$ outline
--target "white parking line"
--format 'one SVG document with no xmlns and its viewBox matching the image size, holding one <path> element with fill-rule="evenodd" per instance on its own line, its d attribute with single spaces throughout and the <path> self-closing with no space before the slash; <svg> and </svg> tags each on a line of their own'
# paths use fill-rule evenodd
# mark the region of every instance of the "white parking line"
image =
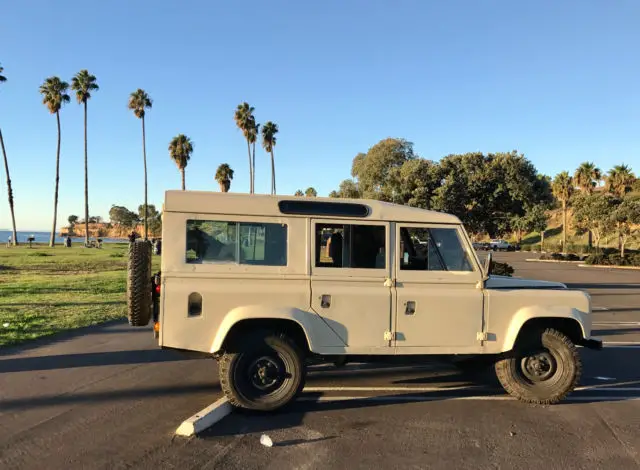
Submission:
<svg viewBox="0 0 640 470">
<path fill-rule="evenodd" d="M 375 396 L 371 397 L 353 396 L 340 396 L 326 397 L 299 397 L 296 401 L 309 402 L 326 402 L 347 401 L 351 400 L 356 401 L 391 402 L 413 402 L 436 401 L 450 400 L 493 401 L 516 401 L 516 398 L 509 396 L 468 396 L 464 397 L 456 396 L 434 396 L 430 397 L 420 396 L 403 396 L 399 397 L 393 396 Z M 618 401 L 622 400 L 629 401 L 640 401 L 640 396 L 631 396 L 570 396 L 564 399 L 563 402 L 598 401 Z"/>
<path fill-rule="evenodd" d="M 608 311 L 609 309 L 605 307 L 592 307 L 592 311 Z"/>
<path fill-rule="evenodd" d="M 597 321 L 591 323 L 594 325 L 617 326 L 640 326 L 640 322 L 632 321 Z"/>
<path fill-rule="evenodd" d="M 607 348 L 622 348 L 639 349 L 640 347 L 640 342 L 603 342 L 603 346 Z"/>
<path fill-rule="evenodd" d="M 488 392 L 501 392 L 503 389 L 493 388 L 483 388 L 483 385 L 473 385 L 471 386 L 442 387 L 390 386 L 386 387 L 366 386 L 348 386 L 344 387 L 338 386 L 329 386 L 305 387 L 303 392 L 443 392 L 467 390 L 470 391 L 480 390 Z M 640 392 L 640 387 L 633 387 L 615 388 L 615 385 L 596 385 L 577 387 L 574 391 L 584 391 L 595 390 L 606 393 L 619 392 Z M 630 382 L 632 384 L 637 382 Z"/>
</svg>

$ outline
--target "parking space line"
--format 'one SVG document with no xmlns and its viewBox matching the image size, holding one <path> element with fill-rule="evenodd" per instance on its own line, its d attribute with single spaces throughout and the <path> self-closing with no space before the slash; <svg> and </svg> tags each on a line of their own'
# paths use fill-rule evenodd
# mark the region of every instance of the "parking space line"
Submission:
<svg viewBox="0 0 640 470">
<path fill-rule="evenodd" d="M 633 349 L 640 348 L 640 342 L 636 341 L 634 342 L 603 342 L 603 346 L 606 348 L 629 348 Z"/>
<path fill-rule="evenodd" d="M 596 321 L 591 323 L 594 325 L 617 326 L 640 326 L 640 322 L 636 321 Z"/>
<path fill-rule="evenodd" d="M 309 402 L 324 402 L 347 401 L 351 400 L 356 401 L 403 402 L 415 402 L 438 401 L 451 400 L 460 401 L 517 401 L 515 397 L 507 396 L 435 396 L 430 397 L 420 396 L 374 396 L 370 397 L 358 396 L 335 396 L 331 397 L 299 397 L 296 401 Z M 570 396 L 564 399 L 560 404 L 564 402 L 597 401 L 640 401 L 640 396 L 629 395 L 625 396 Z"/>
<path fill-rule="evenodd" d="M 609 309 L 605 307 L 592 307 L 592 311 L 608 311 Z"/>
</svg>

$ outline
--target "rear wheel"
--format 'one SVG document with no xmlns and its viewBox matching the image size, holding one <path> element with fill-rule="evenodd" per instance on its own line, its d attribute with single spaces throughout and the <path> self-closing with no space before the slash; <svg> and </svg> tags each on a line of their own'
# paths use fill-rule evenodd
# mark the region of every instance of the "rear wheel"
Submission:
<svg viewBox="0 0 640 470">
<path fill-rule="evenodd" d="M 153 304 L 152 297 L 152 286 L 151 243 L 148 241 L 141 240 L 130 243 L 129 250 L 128 268 L 127 277 L 127 311 L 129 323 L 133 326 L 145 326 L 149 323 L 152 313 Z"/>
<path fill-rule="evenodd" d="M 303 354 L 293 341 L 283 334 L 267 333 L 243 337 L 237 342 L 240 346 L 237 352 L 227 352 L 219 359 L 219 371 L 221 388 L 232 405 L 243 408 L 262 411 L 273 411 L 290 403 L 304 387 L 306 371 Z"/>
<path fill-rule="evenodd" d="M 503 388 L 511 395 L 524 402 L 540 404 L 551 404 L 559 402 L 574 390 L 580 379 L 582 366 L 578 350 L 568 337 L 555 329 L 547 329 L 539 334 L 534 334 L 529 338 L 525 338 L 515 347 L 512 356 L 496 362 L 496 374 Z"/>
</svg>

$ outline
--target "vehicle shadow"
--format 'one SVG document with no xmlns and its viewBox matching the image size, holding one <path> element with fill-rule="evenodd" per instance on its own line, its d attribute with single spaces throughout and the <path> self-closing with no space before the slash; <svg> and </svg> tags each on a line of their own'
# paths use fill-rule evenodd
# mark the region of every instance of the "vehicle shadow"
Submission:
<svg viewBox="0 0 640 470">
<path fill-rule="evenodd" d="M 41 371 L 59 369 L 116 365 L 141 364 L 194 360 L 196 357 L 181 354 L 177 352 L 158 349 L 153 350 L 132 350 L 105 352 L 50 355 L 45 356 L 12 358 L 0 360 L 0 373 Z"/>
</svg>

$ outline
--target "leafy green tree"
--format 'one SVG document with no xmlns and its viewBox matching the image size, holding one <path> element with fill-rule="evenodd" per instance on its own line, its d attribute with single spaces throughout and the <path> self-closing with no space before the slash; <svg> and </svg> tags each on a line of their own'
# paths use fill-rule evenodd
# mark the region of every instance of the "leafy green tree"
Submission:
<svg viewBox="0 0 640 470">
<path fill-rule="evenodd" d="M 139 215 L 123 206 L 112 205 L 109 212 L 110 221 L 115 224 L 130 228 L 135 228 L 139 222 Z M 144 213 L 145 207 L 145 205 L 141 206 Z M 152 206 L 146 206 L 148 210 Z M 143 216 L 148 216 L 148 212 L 147 214 L 143 214 Z"/>
<path fill-rule="evenodd" d="M 370 148 L 366 154 L 358 154 L 354 159 L 352 165 L 352 176 L 357 180 L 359 189 L 363 197 L 388 201 L 393 201 L 393 190 L 396 185 L 393 180 L 397 177 L 396 169 L 400 168 L 404 163 L 415 158 L 413 150 L 413 144 L 403 139 L 388 138 L 379 142 Z"/>
<path fill-rule="evenodd" d="M 530 221 L 526 215 L 513 215 L 511 221 L 511 228 L 516 236 L 517 242 L 519 245 L 522 241 L 522 238 L 524 234 L 530 231 Z"/>
<path fill-rule="evenodd" d="M 317 197 L 317 192 L 315 188 L 311 187 L 310 187 L 306 189 L 304 195 L 307 197 Z"/>
<path fill-rule="evenodd" d="M 610 216 L 615 225 L 619 240 L 621 256 L 625 257 L 625 246 L 629 238 L 633 237 L 640 232 L 640 196 L 631 196 L 627 195 L 615 209 Z"/>
<path fill-rule="evenodd" d="M 583 191 L 587 193 L 592 193 L 597 184 L 602 178 L 602 171 L 592 162 L 583 162 L 575 171 L 573 179 L 574 183 Z"/>
<path fill-rule="evenodd" d="M 193 153 L 193 142 L 188 137 L 183 134 L 179 134 L 171 140 L 168 148 L 171 159 L 175 162 L 181 174 L 181 189 L 185 191 L 185 170 L 192 153 Z"/>
<path fill-rule="evenodd" d="M 145 117 L 147 109 L 151 109 L 153 102 L 149 95 L 143 89 L 137 89 L 136 91 L 131 93 L 128 102 L 128 108 L 133 111 L 134 115 L 141 120 L 142 126 L 143 161 L 144 169 L 144 205 L 147 206 L 148 201 L 147 194 L 147 176 L 146 153 Z M 145 215 L 144 222 L 144 240 L 148 240 L 148 226 L 147 221 L 148 219 Z"/>
<path fill-rule="evenodd" d="M 15 246 L 18 244 L 17 237 L 17 232 L 15 220 L 14 204 L 13 193 L 10 175 L 7 155 L 1 130 L 0 128 L 0 146 L 2 150 L 7 183 L 8 199 L 10 211 L 12 222 L 12 245 Z M 0 64 L 0 83 L 3 83 L 7 81 L 6 77 L 3 75 L 4 69 Z"/>
<path fill-rule="evenodd" d="M 614 166 L 609 172 L 606 179 L 607 187 L 608 191 L 616 195 L 621 198 L 628 192 L 630 191 L 636 179 L 629 166 L 623 164 Z"/>
<path fill-rule="evenodd" d="M 255 141 L 257 131 L 255 117 L 253 115 L 255 108 L 250 106 L 246 101 L 237 106 L 234 117 L 237 127 L 241 130 L 247 142 L 248 156 L 249 160 L 250 182 L 250 193 L 254 194 L 254 170 L 251 151 L 251 140 Z"/>
<path fill-rule="evenodd" d="M 70 215 L 68 218 L 69 225 L 72 227 L 77 223 L 79 218 L 78 217 L 77 215 Z"/>
<path fill-rule="evenodd" d="M 296 196 L 300 197 L 304 196 L 304 192 L 303 194 L 302 190 L 298 189 L 295 193 L 294 196 Z"/>
<path fill-rule="evenodd" d="M 57 77 L 53 76 L 46 79 L 44 83 L 40 86 L 40 92 L 43 96 L 43 103 L 48 109 L 50 113 L 56 115 L 58 134 L 56 158 L 56 175 L 55 180 L 54 203 L 53 225 L 50 237 L 49 246 L 54 248 L 55 244 L 58 202 L 59 180 L 60 146 L 61 144 L 61 132 L 59 112 L 62 106 L 70 101 L 70 97 L 67 93 L 69 87 L 68 83 L 61 80 Z"/>
<path fill-rule="evenodd" d="M 592 233 L 596 249 L 598 251 L 601 238 L 609 233 L 613 232 L 614 225 L 611 218 L 611 214 L 615 208 L 616 203 L 615 199 L 608 195 L 600 193 L 594 194 L 582 194 L 575 198 L 573 203 L 574 207 L 574 219 L 578 227 L 583 229 L 588 230 Z"/>
<path fill-rule="evenodd" d="M 224 163 L 217 168 L 216 173 L 214 179 L 218 182 L 221 191 L 225 193 L 229 191 L 234 172 L 228 164 Z"/>
<path fill-rule="evenodd" d="M 556 199 L 561 203 L 563 218 L 563 240 L 562 242 L 563 252 L 566 251 L 567 216 L 567 206 L 574 190 L 574 184 L 571 176 L 565 170 L 556 176 L 553 181 L 552 186 L 553 193 Z"/>
<path fill-rule="evenodd" d="M 262 128 L 262 144 L 265 151 L 269 153 L 271 157 L 272 183 L 271 194 L 276 194 L 276 178 L 275 173 L 274 148 L 277 140 L 276 135 L 279 130 L 277 124 L 270 121 L 267 121 Z"/>
<path fill-rule="evenodd" d="M 332 191 L 329 196 L 337 198 L 350 198 L 355 199 L 361 197 L 358 187 L 357 183 L 350 179 L 346 179 L 341 182 L 337 191 Z"/>
<path fill-rule="evenodd" d="M 541 241 L 541 249 L 545 248 L 544 247 L 544 238 L 546 229 L 548 225 L 549 217 L 546 204 L 538 204 L 528 208 L 526 216 L 528 220 L 528 230 L 540 233 Z"/>
<path fill-rule="evenodd" d="M 96 82 L 96 77 L 92 75 L 86 70 L 81 70 L 72 78 L 71 87 L 76 93 L 76 98 L 78 103 L 83 105 L 84 111 L 84 171 L 85 221 L 85 244 L 89 244 L 89 230 L 88 223 L 89 213 L 88 190 L 88 154 L 87 131 L 87 103 L 91 96 L 91 92 L 99 90 L 99 86 Z"/>
<path fill-rule="evenodd" d="M 431 201 L 437 188 L 439 187 L 441 179 L 440 169 L 438 165 L 431 161 L 420 158 L 407 160 L 400 168 L 394 168 L 391 173 L 391 181 L 394 186 L 392 191 L 394 202 L 420 208 L 431 209 Z"/>
<path fill-rule="evenodd" d="M 159 215 L 159 211 L 157 209 L 154 204 L 149 204 L 146 208 L 146 216 L 150 219 L 157 217 Z M 141 203 L 138 207 L 138 212 L 137 216 L 140 221 L 144 220 L 145 214 L 145 205 Z"/>
</svg>

